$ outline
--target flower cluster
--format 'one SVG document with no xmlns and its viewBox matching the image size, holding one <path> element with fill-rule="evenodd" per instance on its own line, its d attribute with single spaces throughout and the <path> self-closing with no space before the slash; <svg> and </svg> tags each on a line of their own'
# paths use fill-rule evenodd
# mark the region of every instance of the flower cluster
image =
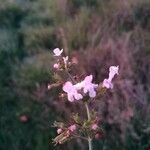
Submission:
<svg viewBox="0 0 150 150">
<path fill-rule="evenodd" d="M 54 140 L 55 144 L 61 144 L 65 142 L 71 138 L 71 137 L 75 132 L 77 128 L 77 126 L 75 124 L 71 125 L 68 127 L 62 126 L 62 124 L 58 122 L 56 122 L 55 121 L 54 126 L 59 128 L 57 130 L 58 135 Z"/>
<path fill-rule="evenodd" d="M 55 57 L 59 57 L 58 62 L 53 65 L 53 68 L 57 70 L 64 68 L 67 68 L 68 60 L 68 56 L 64 57 L 62 57 L 63 49 L 60 50 L 59 48 L 55 48 L 53 51 Z M 62 62 L 63 62 L 63 63 L 62 64 Z"/>
<path fill-rule="evenodd" d="M 92 75 L 88 75 L 90 76 L 86 76 L 84 80 L 80 82 L 73 85 L 70 81 L 67 81 L 63 86 L 63 91 L 67 93 L 68 97 L 68 99 L 71 103 L 72 102 L 75 100 L 79 100 L 83 98 L 83 94 L 82 96 L 81 93 L 87 94 L 88 92 L 89 97 L 92 98 L 96 97 L 96 89 L 98 86 L 98 84 L 96 84 L 92 83 L 93 77 Z M 108 79 L 104 79 L 103 84 L 102 82 L 102 86 L 103 88 L 112 89 L 113 87 L 113 85 L 112 80 L 116 74 L 118 75 L 119 66 L 111 66 L 109 69 L 109 75 Z"/>
<path fill-rule="evenodd" d="M 68 97 L 68 99 L 71 103 L 72 102 L 75 100 L 79 100 L 83 98 L 83 95 L 80 94 L 82 90 L 84 94 L 88 93 L 89 95 L 89 97 L 94 98 L 96 95 L 95 87 L 96 89 L 98 86 L 97 84 L 93 84 L 92 82 L 93 76 L 91 75 L 86 77 L 84 77 L 86 78 L 82 81 L 74 85 L 70 82 L 68 81 L 64 84 L 63 89 L 63 91 L 67 93 Z"/>
<path fill-rule="evenodd" d="M 53 67 L 56 71 L 57 72 L 61 72 L 66 73 L 67 79 L 63 79 L 59 77 L 61 81 L 59 85 L 59 83 L 51 85 L 48 85 L 48 89 L 51 89 L 51 87 L 55 87 L 60 85 L 61 83 L 63 92 L 62 96 L 66 95 L 67 98 L 69 102 L 73 102 L 81 100 L 83 100 L 87 114 L 87 119 L 81 119 L 78 114 L 77 114 L 72 117 L 73 118 L 73 122 L 72 123 L 68 125 L 63 123 L 54 123 L 54 127 L 56 127 L 58 136 L 53 141 L 57 144 L 61 144 L 70 139 L 76 137 L 81 137 L 88 140 L 93 138 L 97 138 L 102 136 L 103 132 L 102 128 L 100 127 L 101 125 L 98 120 L 97 113 L 90 112 L 88 104 L 93 101 L 89 101 L 94 98 L 94 99 L 98 99 L 97 95 L 98 95 L 100 90 L 98 89 L 112 89 L 113 85 L 112 81 L 115 76 L 119 74 L 119 66 L 110 66 L 109 70 L 109 74 L 108 78 L 104 79 L 102 83 L 98 84 L 93 83 L 93 75 L 89 75 L 85 77 L 82 79 L 79 78 L 77 82 L 74 77 L 70 72 L 71 69 L 70 69 L 73 62 L 69 62 L 69 58 L 68 56 L 64 56 L 63 49 L 55 48 L 53 51 L 55 57 L 57 61 L 53 66 Z"/>
<path fill-rule="evenodd" d="M 92 117 L 91 120 L 82 120 L 78 114 L 74 115 L 73 114 L 72 120 L 73 120 L 72 124 L 68 125 L 65 124 L 60 122 L 54 122 L 54 127 L 58 128 L 57 129 L 57 133 L 58 135 L 54 140 L 55 144 L 62 144 L 67 141 L 73 138 L 79 137 L 83 139 L 86 139 L 86 137 L 89 133 L 90 135 L 90 136 L 96 139 L 100 139 L 103 135 L 103 129 L 99 126 L 100 122 L 96 116 L 94 115 L 90 116 Z M 78 136 L 81 135 L 83 136 Z"/>
</svg>

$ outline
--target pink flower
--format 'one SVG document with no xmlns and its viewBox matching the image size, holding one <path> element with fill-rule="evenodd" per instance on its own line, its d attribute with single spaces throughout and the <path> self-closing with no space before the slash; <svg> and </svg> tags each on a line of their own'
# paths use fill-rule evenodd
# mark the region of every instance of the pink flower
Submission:
<svg viewBox="0 0 150 150">
<path fill-rule="evenodd" d="M 74 132 L 76 129 L 76 125 L 74 124 L 75 125 L 71 125 L 68 129 L 72 132 Z"/>
<path fill-rule="evenodd" d="M 104 79 L 102 86 L 107 88 L 110 89 L 108 88 L 112 89 L 113 87 L 112 80 L 117 73 L 118 76 L 119 72 L 118 74 L 119 66 L 111 66 L 109 69 L 109 75 L 108 79 Z"/>
<path fill-rule="evenodd" d="M 98 125 L 97 124 L 93 124 L 92 127 L 93 130 L 97 130 L 98 129 Z"/>
<path fill-rule="evenodd" d="M 57 128 L 57 132 L 59 135 L 62 131 L 62 129 L 60 127 L 58 130 Z"/>
<path fill-rule="evenodd" d="M 72 102 L 75 100 L 79 100 L 83 98 L 83 96 L 79 93 L 78 92 L 74 85 L 70 82 L 69 81 L 65 83 L 63 87 L 63 91 L 65 91 L 67 93 L 68 99 L 71 103 Z"/>
<path fill-rule="evenodd" d="M 107 88 L 108 89 L 112 89 L 113 87 L 113 85 L 110 80 L 106 79 L 104 79 L 103 84 L 102 86 Z"/>
<path fill-rule="evenodd" d="M 108 80 L 111 81 L 112 81 L 112 80 L 117 73 L 118 76 L 119 72 L 118 74 L 119 66 L 111 66 L 109 69 L 109 76 Z"/>
<path fill-rule="evenodd" d="M 56 69 L 58 69 L 60 65 L 56 63 L 52 66 Z"/>
<path fill-rule="evenodd" d="M 95 88 L 99 87 L 97 86 L 99 85 L 95 84 L 92 83 L 93 77 L 94 76 L 90 75 L 86 77 L 85 78 L 82 82 L 76 84 L 75 87 L 78 89 L 82 89 L 83 88 L 84 93 L 89 93 L 89 96 L 92 98 L 96 96 L 96 93 Z"/>
<path fill-rule="evenodd" d="M 59 48 L 55 48 L 53 51 L 55 55 L 53 56 L 60 56 L 63 51 L 63 49 L 60 50 Z"/>
</svg>

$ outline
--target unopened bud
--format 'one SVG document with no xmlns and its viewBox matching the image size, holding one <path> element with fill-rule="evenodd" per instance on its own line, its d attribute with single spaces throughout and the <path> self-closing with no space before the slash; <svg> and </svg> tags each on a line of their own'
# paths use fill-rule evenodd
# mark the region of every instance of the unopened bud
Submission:
<svg viewBox="0 0 150 150">
<path fill-rule="evenodd" d="M 104 136 L 102 132 L 100 132 L 95 135 L 95 139 L 98 139 L 96 140 L 103 138 L 103 136 Z"/>
<path fill-rule="evenodd" d="M 77 57 L 73 57 L 72 60 L 73 65 L 74 64 L 78 64 L 78 60 Z"/>
<path fill-rule="evenodd" d="M 71 125 L 69 128 L 70 131 L 73 132 L 76 130 L 76 125 L 74 124 L 75 125 Z"/>
<path fill-rule="evenodd" d="M 47 88 L 48 88 L 49 91 L 51 89 L 51 85 L 49 83 Z"/>
<path fill-rule="evenodd" d="M 97 124 L 93 124 L 92 127 L 93 130 L 97 130 L 98 129 L 98 125 Z"/>
<path fill-rule="evenodd" d="M 57 132 L 59 135 L 62 131 L 62 129 L 60 127 L 58 130 L 57 128 Z"/>
<path fill-rule="evenodd" d="M 58 69 L 60 65 L 56 63 L 57 64 L 55 64 L 52 66 L 56 69 Z"/>
<path fill-rule="evenodd" d="M 65 96 L 64 92 L 63 94 L 62 92 L 59 97 L 62 98 L 66 97 Z"/>
</svg>

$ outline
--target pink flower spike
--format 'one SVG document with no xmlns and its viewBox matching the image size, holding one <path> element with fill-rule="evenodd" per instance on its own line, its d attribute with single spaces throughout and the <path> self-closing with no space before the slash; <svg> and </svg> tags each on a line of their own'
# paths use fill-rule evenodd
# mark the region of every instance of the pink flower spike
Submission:
<svg viewBox="0 0 150 150">
<path fill-rule="evenodd" d="M 62 48 L 61 50 L 58 48 L 56 48 L 52 51 L 54 52 L 54 56 L 60 56 L 62 54 L 63 50 Z"/>
<path fill-rule="evenodd" d="M 58 130 L 57 128 L 57 132 L 59 135 L 62 131 L 62 129 L 60 127 Z"/>
<path fill-rule="evenodd" d="M 56 69 L 60 68 L 59 67 L 59 64 L 56 63 L 52 66 Z"/>
<path fill-rule="evenodd" d="M 68 129 L 72 132 L 74 132 L 76 129 L 76 125 L 74 124 L 75 125 L 71 125 Z"/>
<path fill-rule="evenodd" d="M 98 125 L 97 124 L 93 124 L 92 127 L 93 130 L 97 130 L 98 129 Z"/>
</svg>

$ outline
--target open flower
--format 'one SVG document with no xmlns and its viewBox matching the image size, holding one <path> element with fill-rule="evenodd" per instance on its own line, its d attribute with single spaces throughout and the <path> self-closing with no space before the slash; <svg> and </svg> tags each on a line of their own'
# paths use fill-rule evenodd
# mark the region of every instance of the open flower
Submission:
<svg viewBox="0 0 150 150">
<path fill-rule="evenodd" d="M 62 48 L 61 50 L 58 48 L 56 48 L 52 51 L 54 52 L 54 56 L 60 56 L 62 54 L 63 50 Z"/>
<path fill-rule="evenodd" d="M 78 92 L 76 88 L 72 83 L 68 81 L 68 82 L 65 83 L 63 87 L 63 91 L 65 91 L 67 93 L 68 99 L 71 103 L 72 102 L 75 100 L 79 100 L 83 98 L 83 96 L 79 93 Z"/>
<path fill-rule="evenodd" d="M 78 83 L 74 86 L 78 89 L 82 89 L 83 87 L 83 91 L 86 95 L 86 93 L 89 93 L 89 96 L 92 98 L 96 96 L 96 93 L 95 88 L 99 87 L 97 86 L 99 85 L 95 84 L 92 83 L 93 77 L 94 76 L 90 75 L 86 77 L 85 78 L 85 79 L 79 83 Z"/>
<path fill-rule="evenodd" d="M 99 87 L 97 86 L 99 85 L 95 84 L 92 83 L 93 77 L 92 75 L 85 77 L 84 81 L 83 82 L 83 89 L 84 93 L 87 93 L 88 92 L 90 97 L 92 97 L 92 98 L 96 96 L 96 93 L 95 88 Z"/>
<path fill-rule="evenodd" d="M 109 69 L 109 76 L 108 80 L 111 81 L 112 81 L 112 80 L 117 73 L 118 76 L 119 72 L 118 74 L 119 66 L 111 66 Z"/>
<path fill-rule="evenodd" d="M 112 89 L 113 87 L 112 80 L 117 73 L 118 76 L 119 72 L 118 74 L 119 66 L 111 66 L 109 69 L 109 75 L 108 79 L 104 79 L 102 86 L 107 88 L 110 89 L 108 88 Z"/>
</svg>

